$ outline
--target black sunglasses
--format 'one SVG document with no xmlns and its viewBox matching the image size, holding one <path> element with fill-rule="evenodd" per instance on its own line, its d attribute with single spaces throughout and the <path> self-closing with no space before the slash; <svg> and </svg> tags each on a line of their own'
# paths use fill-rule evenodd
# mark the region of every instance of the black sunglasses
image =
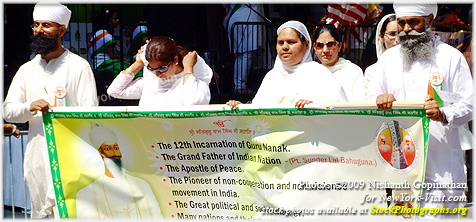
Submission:
<svg viewBox="0 0 476 222">
<path fill-rule="evenodd" d="M 149 66 L 148 64 L 147 69 L 151 71 L 152 72 L 156 72 L 163 73 L 168 71 L 170 66 L 172 62 L 172 61 L 170 62 L 166 65 L 158 67 L 159 68 L 154 69 L 150 67 Z"/>
<path fill-rule="evenodd" d="M 332 41 L 324 43 L 322 42 L 316 42 L 315 44 L 316 48 L 321 49 L 325 47 L 323 46 L 328 46 L 326 47 L 330 48 L 334 47 L 338 45 L 338 42 L 336 41 Z"/>
</svg>

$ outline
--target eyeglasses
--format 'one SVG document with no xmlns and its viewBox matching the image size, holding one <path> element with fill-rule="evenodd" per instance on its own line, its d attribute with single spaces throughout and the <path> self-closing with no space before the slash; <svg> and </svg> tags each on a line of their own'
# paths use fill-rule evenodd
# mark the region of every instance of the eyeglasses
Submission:
<svg viewBox="0 0 476 222">
<path fill-rule="evenodd" d="M 386 32 L 385 35 L 387 35 L 388 38 L 392 39 L 397 37 L 398 32 L 396 31 L 392 31 L 390 32 Z"/>
<path fill-rule="evenodd" d="M 315 45 L 317 49 L 321 49 L 325 47 L 323 46 L 327 46 L 328 48 L 332 48 L 338 45 L 338 42 L 336 41 L 331 41 L 329 42 L 324 43 L 322 42 L 316 42 Z"/>
<path fill-rule="evenodd" d="M 154 72 L 163 73 L 168 71 L 170 66 L 172 63 L 172 61 L 170 62 L 166 65 L 158 67 L 159 68 L 154 69 L 150 67 L 149 66 L 148 64 L 147 69 L 154 73 Z"/>
<path fill-rule="evenodd" d="M 54 26 L 55 25 L 59 27 L 60 25 L 60 24 L 55 22 L 53 23 L 43 23 L 35 22 L 35 23 L 30 25 L 30 26 L 32 29 L 33 30 L 38 29 L 40 26 L 41 25 L 44 29 L 48 29 Z"/>
</svg>

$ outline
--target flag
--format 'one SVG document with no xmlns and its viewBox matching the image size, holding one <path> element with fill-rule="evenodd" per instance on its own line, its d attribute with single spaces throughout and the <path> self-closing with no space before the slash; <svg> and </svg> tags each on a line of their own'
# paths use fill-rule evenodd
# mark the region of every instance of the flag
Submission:
<svg viewBox="0 0 476 222">
<path fill-rule="evenodd" d="M 339 30 L 341 26 L 355 26 L 363 23 L 367 15 L 368 8 L 368 4 L 329 4 L 327 9 L 326 16 L 327 17 L 326 22 L 328 24 L 332 24 L 336 26 Z"/>
</svg>

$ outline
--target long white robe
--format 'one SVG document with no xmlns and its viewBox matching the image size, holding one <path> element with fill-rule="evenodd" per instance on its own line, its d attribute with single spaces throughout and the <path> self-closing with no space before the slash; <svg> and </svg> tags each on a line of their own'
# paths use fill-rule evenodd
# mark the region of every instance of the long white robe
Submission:
<svg viewBox="0 0 476 222">
<path fill-rule="evenodd" d="M 134 80 L 132 76 L 121 72 L 114 80 L 109 87 L 107 91 L 110 96 L 121 99 L 140 99 L 139 106 L 169 106 L 192 105 L 208 105 L 211 97 L 209 86 L 213 73 L 211 69 L 199 55 L 197 61 L 193 68 L 193 74 L 189 76 L 185 84 L 183 84 L 183 71 L 177 74 L 170 79 L 163 81 L 153 73 L 147 69 L 147 61 L 142 55 L 144 61 L 143 76 Z"/>
<path fill-rule="evenodd" d="M 30 112 L 30 107 L 31 103 L 39 99 L 44 99 L 52 105 L 54 104 L 55 98 L 54 92 L 57 86 L 64 86 L 66 90 L 66 99 L 69 106 L 98 106 L 96 90 L 96 86 L 93 73 L 88 62 L 77 55 L 67 50 L 60 57 L 51 60 L 47 63 L 38 55 L 33 59 L 20 67 L 12 81 L 6 98 L 4 104 L 4 119 L 9 122 L 22 123 L 29 121 L 28 143 L 26 148 L 24 160 L 24 177 L 26 181 L 31 195 L 32 207 L 31 215 L 33 218 L 42 217 L 53 214 L 53 207 L 56 205 L 48 154 L 41 112 L 35 113 Z"/>
<path fill-rule="evenodd" d="M 77 218 L 102 219 L 133 219 L 162 218 L 162 214 L 156 198 L 150 186 L 145 180 L 128 174 L 123 170 L 119 170 L 111 165 L 115 164 L 108 159 L 104 160 L 108 162 L 108 168 L 114 176 L 113 178 L 109 177 L 104 174 L 97 178 L 94 182 L 79 190 L 76 196 L 76 208 Z"/>
<path fill-rule="evenodd" d="M 350 61 L 340 57 L 337 63 L 332 66 L 325 66 L 331 71 L 334 76 L 341 84 L 346 94 L 347 98 L 349 102 L 365 102 L 365 96 L 364 79 L 362 69 L 358 66 Z"/>
<path fill-rule="evenodd" d="M 430 128 L 429 143 L 425 176 L 425 183 L 465 183 L 466 179 L 463 166 L 464 162 L 458 134 L 458 126 L 467 123 L 472 117 L 473 82 L 467 62 L 460 52 L 447 44 L 437 41 L 435 52 L 435 59 L 433 63 L 423 60 L 416 60 L 408 71 L 404 71 L 399 45 L 387 50 L 377 62 L 375 72 L 369 83 L 367 101 L 375 102 L 378 95 L 386 93 L 393 94 L 397 101 L 424 101 L 427 95 L 430 73 L 439 73 L 444 79 L 440 86 L 433 86 L 444 102 L 444 107 L 440 107 L 446 115 L 448 124 L 434 121 L 430 121 Z M 429 193 L 438 196 L 462 196 L 463 189 L 439 189 L 437 190 L 424 190 L 424 194 Z M 458 207 L 459 202 L 430 202 L 422 201 L 422 207 Z M 450 95 L 443 98 L 444 93 Z"/>
</svg>

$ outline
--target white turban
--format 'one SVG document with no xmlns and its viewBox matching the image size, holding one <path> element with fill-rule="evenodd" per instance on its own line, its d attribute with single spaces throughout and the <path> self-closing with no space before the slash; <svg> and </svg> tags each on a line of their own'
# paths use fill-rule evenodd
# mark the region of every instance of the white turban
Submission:
<svg viewBox="0 0 476 222">
<path fill-rule="evenodd" d="M 431 14 L 433 14 L 433 18 L 435 18 L 436 17 L 438 8 L 436 2 L 426 2 L 417 4 L 407 3 L 394 3 L 393 7 L 397 18 L 409 16 L 427 16 Z"/>
<path fill-rule="evenodd" d="M 65 25 L 66 29 L 68 26 L 68 24 L 71 17 L 71 11 L 65 6 L 57 2 L 41 2 L 36 4 L 33 13 L 33 19 L 34 21 L 41 20 L 49 21 L 59 23 L 57 24 Z"/>
<path fill-rule="evenodd" d="M 118 139 L 116 135 L 113 131 L 108 128 L 106 128 L 99 124 L 93 122 L 91 125 L 91 130 L 89 134 L 89 137 L 92 144 L 95 148 L 99 148 L 102 144 L 106 144 L 111 145 L 118 142 Z"/>
</svg>

